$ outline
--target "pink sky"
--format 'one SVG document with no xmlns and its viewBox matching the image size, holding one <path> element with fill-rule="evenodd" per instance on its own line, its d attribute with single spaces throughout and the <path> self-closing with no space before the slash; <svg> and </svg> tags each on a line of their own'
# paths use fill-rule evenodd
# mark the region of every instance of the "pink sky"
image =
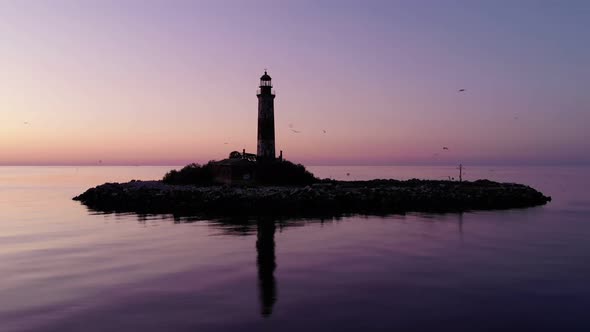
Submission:
<svg viewBox="0 0 590 332">
<path fill-rule="evenodd" d="M 590 29 L 590 5 L 583 1 L 557 7 L 550 2 L 491 2 L 487 4 L 470 2 L 377 2 L 287 2 L 97 1 L 7 1 L 0 3 L 0 149 L 0 165 L 95 164 L 181 164 L 225 158 L 231 150 L 256 151 L 257 80 L 267 67 L 277 91 L 275 106 L 277 150 L 282 150 L 288 159 L 309 164 L 575 164 L 590 162 L 590 93 L 590 47 L 581 33 Z M 301 133 L 291 132 L 290 123 Z"/>
</svg>

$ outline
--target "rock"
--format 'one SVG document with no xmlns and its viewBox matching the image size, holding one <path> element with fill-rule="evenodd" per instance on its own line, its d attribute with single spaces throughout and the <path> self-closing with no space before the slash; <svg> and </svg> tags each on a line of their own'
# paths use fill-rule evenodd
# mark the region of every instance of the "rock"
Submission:
<svg viewBox="0 0 590 332">
<path fill-rule="evenodd" d="M 126 183 L 108 183 L 90 189 L 74 198 L 95 211 L 109 212 L 166 213 L 216 216 L 235 215 L 325 216 L 355 213 L 368 214 L 381 214 L 411 212 L 443 212 L 519 208 L 546 204 L 552 199 L 525 185 L 493 182 L 488 180 L 480 180 L 471 182 L 434 181 L 413 179 L 408 181 L 386 180 L 356 181 L 341 181 L 323 185 L 316 185 L 303 187 L 283 186 L 254 186 L 250 187 L 171 185 L 158 181 L 133 181 Z"/>
</svg>

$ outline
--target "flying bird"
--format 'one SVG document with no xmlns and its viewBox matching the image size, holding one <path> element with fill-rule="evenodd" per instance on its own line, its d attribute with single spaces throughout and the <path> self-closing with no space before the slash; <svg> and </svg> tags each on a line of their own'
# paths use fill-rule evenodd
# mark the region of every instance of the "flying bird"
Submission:
<svg viewBox="0 0 590 332">
<path fill-rule="evenodd" d="M 294 133 L 299 133 L 301 132 L 294 129 L 292 129 L 290 130 Z"/>
<path fill-rule="evenodd" d="M 323 130 L 323 133 L 326 134 L 327 133 L 326 130 Z"/>
<path fill-rule="evenodd" d="M 229 142 L 224 142 L 224 145 L 227 145 L 228 143 Z"/>
<path fill-rule="evenodd" d="M 467 90 L 463 89 L 459 89 L 458 92 L 464 92 Z"/>
<path fill-rule="evenodd" d="M 445 146 L 441 149 L 445 150 L 449 150 L 449 148 Z"/>
</svg>

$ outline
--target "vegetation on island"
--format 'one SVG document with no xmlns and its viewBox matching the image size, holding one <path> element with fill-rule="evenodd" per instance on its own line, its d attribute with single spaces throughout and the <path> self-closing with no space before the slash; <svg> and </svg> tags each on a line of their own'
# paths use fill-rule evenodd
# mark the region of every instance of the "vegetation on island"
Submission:
<svg viewBox="0 0 590 332">
<path fill-rule="evenodd" d="M 286 160 L 274 160 L 276 161 L 258 162 L 251 162 L 251 166 L 255 175 L 255 180 L 252 184 L 263 185 L 309 185 L 321 181 L 310 172 L 302 164 L 296 164 Z M 179 170 L 172 170 L 165 174 L 162 180 L 165 184 L 186 185 L 197 185 L 206 186 L 215 184 L 215 175 L 214 170 L 216 161 L 209 161 L 208 163 L 201 165 L 194 163 L 188 165 Z"/>
<path fill-rule="evenodd" d="M 260 162 L 256 164 L 256 181 L 261 184 L 266 185 L 309 185 L 321 181 L 310 172 L 301 164 L 296 164 L 286 160 L 280 160 L 282 161 L 264 162 Z"/>
<path fill-rule="evenodd" d="M 165 184 L 192 185 L 212 185 L 214 180 L 213 175 L 213 161 L 209 161 L 207 164 L 201 165 L 194 163 L 187 165 L 180 170 L 172 170 L 166 173 L 162 180 Z"/>
</svg>

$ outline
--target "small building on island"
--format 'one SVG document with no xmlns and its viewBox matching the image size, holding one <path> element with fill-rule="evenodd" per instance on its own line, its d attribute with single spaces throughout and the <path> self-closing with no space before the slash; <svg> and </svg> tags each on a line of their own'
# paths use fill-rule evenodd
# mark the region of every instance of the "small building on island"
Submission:
<svg viewBox="0 0 590 332">
<path fill-rule="evenodd" d="M 257 91 L 258 105 L 257 154 L 246 153 L 245 148 L 242 152 L 234 151 L 230 153 L 229 158 L 219 161 L 211 163 L 212 167 L 214 181 L 218 183 L 229 184 L 247 184 L 256 182 L 256 163 L 261 162 L 273 162 L 277 161 L 275 150 L 274 102 L 275 94 L 272 84 L 272 80 L 266 70 L 260 78 L 260 84 Z M 278 161 L 282 161 L 282 150 L 279 156 Z"/>
<path fill-rule="evenodd" d="M 256 155 L 246 153 L 245 150 L 241 153 L 237 151 L 231 152 L 229 158 L 212 163 L 213 178 L 215 182 L 225 184 L 245 184 L 252 183 L 255 179 L 255 171 Z"/>
</svg>

